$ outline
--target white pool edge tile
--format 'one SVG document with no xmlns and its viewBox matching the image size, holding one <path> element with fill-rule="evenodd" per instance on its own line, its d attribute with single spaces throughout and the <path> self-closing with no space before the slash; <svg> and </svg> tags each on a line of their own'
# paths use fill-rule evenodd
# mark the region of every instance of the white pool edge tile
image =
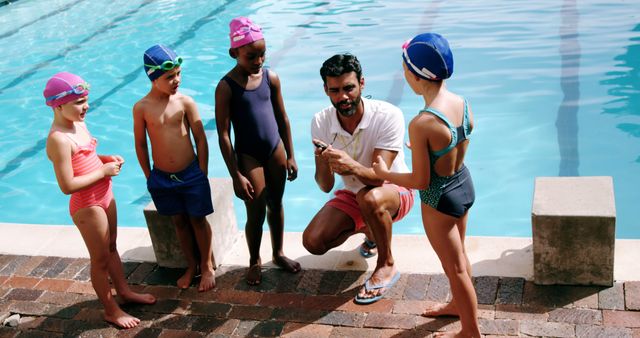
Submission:
<svg viewBox="0 0 640 338">
<path fill-rule="evenodd" d="M 89 258 L 88 254 L 78 230 L 72 225 L 44 225 L 5 223 L 0 223 L 0 254 Z M 496 237 L 468 236 L 465 244 L 474 276 L 522 277 L 530 281 L 533 277 L 532 238 L 514 237 Z M 288 257 L 299 261 L 305 269 L 372 270 L 375 265 L 375 258 L 366 259 L 360 256 L 357 250 L 362 241 L 363 235 L 353 236 L 340 246 L 321 256 L 310 255 L 302 245 L 302 232 L 286 232 L 284 241 L 285 253 Z M 392 245 L 395 261 L 399 270 L 406 273 L 443 273 L 440 264 L 424 235 L 394 235 Z M 118 249 L 123 261 L 156 262 L 147 228 L 118 227 Z M 618 281 L 640 280 L 640 269 L 634 268 L 640 256 L 640 240 L 617 239 L 615 248 L 614 279 Z M 248 265 L 248 251 L 243 231 L 222 265 Z M 270 233 L 265 230 L 262 241 L 261 255 L 265 266 L 272 266 Z"/>
</svg>

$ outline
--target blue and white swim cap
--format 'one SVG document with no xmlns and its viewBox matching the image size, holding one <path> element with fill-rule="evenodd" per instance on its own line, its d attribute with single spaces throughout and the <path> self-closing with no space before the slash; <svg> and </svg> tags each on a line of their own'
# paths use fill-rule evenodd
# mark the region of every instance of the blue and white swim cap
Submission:
<svg viewBox="0 0 640 338">
<path fill-rule="evenodd" d="M 161 44 L 158 44 L 151 47 L 145 51 L 143 59 L 144 61 L 144 68 L 145 72 L 151 81 L 153 81 L 168 71 L 176 67 L 180 66 L 182 62 L 182 58 L 178 56 L 173 50 L 166 46 Z"/>
<path fill-rule="evenodd" d="M 452 74 L 454 65 L 452 53 L 447 40 L 437 33 L 424 33 L 418 35 L 403 45 L 403 59 L 409 70 L 414 74 L 424 79 L 431 80 L 441 80 L 449 78 Z"/>
</svg>

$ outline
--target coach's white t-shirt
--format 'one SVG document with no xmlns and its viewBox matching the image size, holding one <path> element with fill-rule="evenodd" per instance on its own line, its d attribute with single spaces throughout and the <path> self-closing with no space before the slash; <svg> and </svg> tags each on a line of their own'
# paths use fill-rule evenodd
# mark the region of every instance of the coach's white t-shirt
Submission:
<svg viewBox="0 0 640 338">
<path fill-rule="evenodd" d="M 399 108 L 389 103 L 377 100 L 362 98 L 364 113 L 362 119 L 351 135 L 340 126 L 335 107 L 330 106 L 315 114 L 311 126 L 311 132 L 312 138 L 316 138 L 337 149 L 343 150 L 359 163 L 366 167 L 372 167 L 372 157 L 374 149 L 397 151 L 397 154 L 389 170 L 393 172 L 409 172 L 404 159 L 403 148 L 404 144 L 405 126 L 403 114 Z M 352 175 L 343 175 L 344 188 L 356 193 L 365 186 L 362 182 Z"/>
</svg>

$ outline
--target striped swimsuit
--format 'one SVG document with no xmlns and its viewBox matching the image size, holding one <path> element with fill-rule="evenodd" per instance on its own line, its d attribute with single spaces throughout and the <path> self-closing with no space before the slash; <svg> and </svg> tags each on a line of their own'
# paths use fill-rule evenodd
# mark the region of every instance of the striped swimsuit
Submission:
<svg viewBox="0 0 640 338">
<path fill-rule="evenodd" d="M 106 211 L 113 198 L 111 177 L 107 176 L 88 187 L 72 194 L 70 199 L 69 210 L 72 217 L 80 209 L 92 206 L 100 206 Z M 81 145 L 69 135 L 65 133 L 66 136 L 76 145 L 76 149 L 71 158 L 74 177 L 85 175 L 101 168 L 103 164 L 96 152 L 97 142 L 95 138 L 91 137 L 91 141 L 85 145 Z M 88 130 L 83 126 L 89 136 L 91 136 Z"/>
</svg>

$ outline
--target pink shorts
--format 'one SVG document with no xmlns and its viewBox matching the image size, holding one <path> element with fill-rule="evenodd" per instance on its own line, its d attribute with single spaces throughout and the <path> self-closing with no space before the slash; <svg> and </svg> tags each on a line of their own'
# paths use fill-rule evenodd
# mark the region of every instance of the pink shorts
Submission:
<svg viewBox="0 0 640 338">
<path fill-rule="evenodd" d="M 326 205 L 333 207 L 344 212 L 351 217 L 354 222 L 356 232 L 361 230 L 367 226 L 363 218 L 354 193 L 348 190 L 343 189 L 335 192 L 335 197 L 327 202 Z M 395 188 L 398 191 L 400 199 L 400 205 L 397 214 L 393 217 L 393 221 L 395 222 L 400 220 L 408 214 L 414 203 L 414 194 L 412 190 L 394 184 L 386 183 L 383 186 Z"/>
</svg>

